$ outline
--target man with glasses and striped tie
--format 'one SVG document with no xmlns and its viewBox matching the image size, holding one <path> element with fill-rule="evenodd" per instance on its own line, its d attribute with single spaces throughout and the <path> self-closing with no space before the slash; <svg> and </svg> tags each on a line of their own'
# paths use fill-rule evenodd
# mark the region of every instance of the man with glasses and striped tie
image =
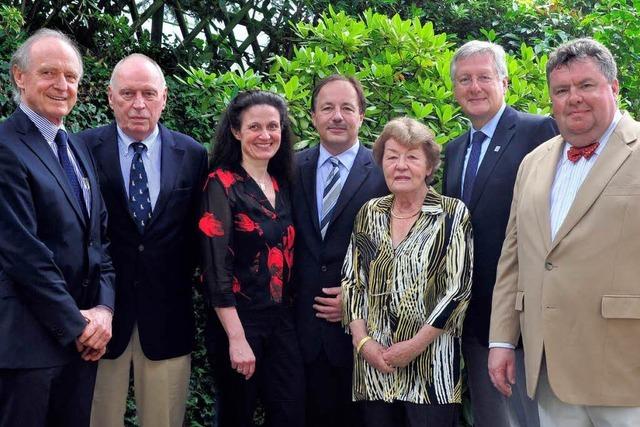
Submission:
<svg viewBox="0 0 640 427">
<path fill-rule="evenodd" d="M 341 269 L 349 242 L 355 216 L 365 201 L 388 193 L 381 171 L 374 163 L 371 153 L 358 139 L 358 132 L 364 117 L 366 100 L 360 83 L 352 77 L 332 75 L 317 83 L 312 96 L 312 120 L 320 138 L 320 144 L 296 154 L 296 175 L 293 192 L 294 220 L 297 232 L 294 267 L 295 311 L 300 344 L 304 359 L 307 390 L 306 398 L 307 426 L 358 426 L 360 419 L 351 400 L 352 342 L 340 324 L 342 313 L 340 289 Z"/>
</svg>

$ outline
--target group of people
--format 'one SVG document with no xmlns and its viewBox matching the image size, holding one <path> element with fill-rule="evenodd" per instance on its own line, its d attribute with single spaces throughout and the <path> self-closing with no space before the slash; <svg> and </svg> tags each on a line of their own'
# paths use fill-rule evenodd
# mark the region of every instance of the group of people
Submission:
<svg viewBox="0 0 640 427">
<path fill-rule="evenodd" d="M 547 79 L 555 119 L 519 112 L 505 103 L 508 75 L 504 49 L 492 42 L 470 41 L 455 51 L 450 71 L 455 99 L 472 127 L 445 147 L 442 196 L 431 185 L 440 166 L 441 150 L 430 127 L 406 116 L 388 122 L 370 150 L 358 138 L 367 105 L 363 89 L 356 78 L 335 74 L 318 81 L 311 96 L 311 116 L 320 144 L 295 154 L 286 100 L 270 91 L 253 90 L 237 93 L 220 118 L 210 157 L 197 141 L 158 123 L 169 96 L 161 68 L 141 53 L 127 56 L 114 67 L 107 93 L 115 122 L 73 135 L 66 131 L 63 120 L 75 106 L 83 59 L 72 41 L 59 32 L 42 28 L 17 49 L 9 65 L 17 109 L 0 128 L 0 426 L 123 426 L 131 370 L 139 424 L 154 427 L 183 425 L 195 332 L 190 289 L 198 266 L 207 304 L 206 344 L 216 388 L 216 417 L 219 427 L 253 426 L 258 401 L 263 405 L 267 426 L 455 426 L 463 393 L 463 359 L 476 427 L 640 426 L 640 364 L 635 337 L 640 339 L 639 230 L 634 214 L 640 211 L 639 123 L 617 108 L 617 65 L 607 48 L 590 38 L 567 42 L 548 56 Z"/>
</svg>

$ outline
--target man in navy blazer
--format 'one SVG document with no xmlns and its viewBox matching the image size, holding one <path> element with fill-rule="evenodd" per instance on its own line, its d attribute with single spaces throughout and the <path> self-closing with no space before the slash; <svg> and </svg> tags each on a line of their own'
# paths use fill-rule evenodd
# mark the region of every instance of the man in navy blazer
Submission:
<svg viewBox="0 0 640 427">
<path fill-rule="evenodd" d="M 90 148 L 98 166 L 101 189 L 109 215 L 108 235 L 112 243 L 113 262 L 116 272 L 116 307 L 113 324 L 113 336 L 107 355 L 99 364 L 91 421 L 92 426 L 123 426 L 131 364 L 133 371 L 138 419 L 141 425 L 159 427 L 182 426 L 190 373 L 190 355 L 194 341 L 194 325 L 192 301 L 192 280 L 198 257 L 196 247 L 197 214 L 207 167 L 207 156 L 205 148 L 188 136 L 170 130 L 157 122 L 166 104 L 167 90 L 162 70 L 152 59 L 140 54 L 133 54 L 120 61 L 114 68 L 108 90 L 109 104 L 114 112 L 115 123 L 83 132 L 80 136 Z"/>
<path fill-rule="evenodd" d="M 106 250 L 106 214 L 100 194 L 93 161 L 87 148 L 66 132 L 63 121 L 76 103 L 78 86 L 82 73 L 82 57 L 72 41 L 57 31 L 42 29 L 30 37 L 13 55 L 10 66 L 11 79 L 18 108 L 0 127 L 0 427 L 88 426 L 97 359 L 103 355 L 111 333 L 111 313 L 114 306 L 113 269 Z"/>
<path fill-rule="evenodd" d="M 299 341 L 305 364 L 307 426 L 353 427 L 361 423 L 351 398 L 352 347 L 351 340 L 339 323 L 342 317 L 340 292 L 341 270 L 357 212 L 366 201 L 389 193 L 381 171 L 374 163 L 371 152 L 358 141 L 358 131 L 363 121 L 366 102 L 361 85 L 355 78 L 333 74 L 317 84 L 312 95 L 312 119 L 320 138 L 320 145 L 296 154 L 296 174 L 293 191 L 293 204 L 296 239 L 294 270 L 295 298 L 295 310 Z M 337 199 L 330 197 L 331 191 L 323 198 L 327 180 L 332 173 L 333 163 L 339 171 L 338 179 L 340 191 Z"/>
<path fill-rule="evenodd" d="M 558 131 L 553 119 L 520 112 L 506 105 L 504 99 L 508 83 L 504 49 L 498 45 L 489 42 L 471 41 L 459 48 L 452 59 L 451 72 L 456 100 L 471 123 L 472 129 L 446 145 L 443 190 L 444 194 L 464 200 L 471 213 L 474 237 L 474 262 L 472 295 L 463 330 L 462 348 L 468 375 L 475 427 L 534 426 L 538 425 L 537 405 L 527 397 L 522 359 L 522 349 L 518 350 L 520 361 L 516 389 L 511 398 L 506 399 L 495 390 L 490 381 L 487 370 L 488 348 L 488 335 L 492 293 L 496 277 L 496 269 L 506 231 L 516 174 L 523 157 L 538 145 L 556 135 Z"/>
</svg>

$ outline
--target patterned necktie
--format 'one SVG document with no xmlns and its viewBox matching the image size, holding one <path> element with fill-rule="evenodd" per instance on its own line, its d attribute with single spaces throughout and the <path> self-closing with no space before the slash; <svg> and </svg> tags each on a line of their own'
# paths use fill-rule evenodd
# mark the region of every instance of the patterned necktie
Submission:
<svg viewBox="0 0 640 427">
<path fill-rule="evenodd" d="M 323 192 L 323 202 L 320 226 L 321 233 L 323 240 L 325 235 L 339 196 L 341 188 L 339 161 L 336 157 L 330 157 L 329 160 L 332 164 L 332 168 L 326 180 Z"/>
<path fill-rule="evenodd" d="M 67 133 L 63 130 L 59 128 L 54 140 L 58 148 L 58 155 L 59 161 L 64 171 L 75 197 L 83 213 L 86 213 L 86 207 L 81 186 L 70 159 L 67 151 L 68 143 L 68 138 Z"/>
<path fill-rule="evenodd" d="M 576 163 L 583 156 L 587 161 L 592 157 L 599 145 L 597 141 L 593 143 L 583 147 L 579 147 L 571 146 L 567 152 L 567 157 L 572 163 Z"/>
<path fill-rule="evenodd" d="M 474 133 L 471 144 L 471 152 L 467 164 L 464 177 L 464 184 L 462 196 L 462 199 L 467 206 L 469 206 L 479 163 L 482 143 L 486 137 L 486 135 L 480 131 Z"/>
<path fill-rule="evenodd" d="M 134 150 L 133 158 L 131 163 L 129 189 L 129 208 L 140 233 L 143 233 L 146 225 L 152 214 L 152 209 L 150 199 L 147 176 L 142 159 L 142 154 L 147 147 L 141 142 L 135 142 L 131 144 Z"/>
</svg>

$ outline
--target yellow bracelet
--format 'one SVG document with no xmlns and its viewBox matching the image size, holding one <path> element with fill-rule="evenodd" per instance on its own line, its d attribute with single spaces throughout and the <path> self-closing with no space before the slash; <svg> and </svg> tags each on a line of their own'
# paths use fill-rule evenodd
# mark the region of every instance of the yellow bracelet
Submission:
<svg viewBox="0 0 640 427">
<path fill-rule="evenodd" d="M 370 340 L 372 340 L 372 337 L 367 335 L 368 336 L 363 337 L 358 343 L 356 347 L 356 353 L 359 354 L 364 344 Z"/>
</svg>

